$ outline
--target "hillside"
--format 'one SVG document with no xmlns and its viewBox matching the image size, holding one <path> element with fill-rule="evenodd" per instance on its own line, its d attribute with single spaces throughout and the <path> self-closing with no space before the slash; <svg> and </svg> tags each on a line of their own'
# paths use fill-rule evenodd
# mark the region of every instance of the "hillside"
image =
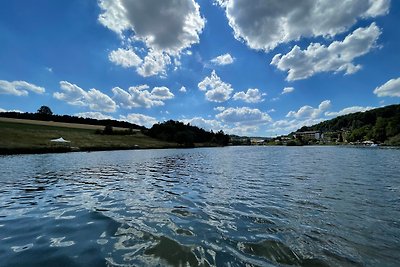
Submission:
<svg viewBox="0 0 400 267">
<path fill-rule="evenodd" d="M 155 139 L 143 134 L 140 130 L 136 130 L 130 131 L 129 129 L 121 130 L 123 128 L 114 128 L 115 134 L 102 134 L 98 132 L 105 126 L 100 126 L 96 127 L 87 125 L 47 122 L 11 119 L 0 119 L 0 155 L 5 154 L 45 153 L 56 152 L 83 151 L 109 150 L 132 149 L 164 148 L 177 147 L 177 143 L 163 141 Z M 62 137 L 71 142 L 64 144 L 59 144 L 51 142 L 50 140 L 59 138 Z"/>
<path fill-rule="evenodd" d="M 151 129 L 133 129 L 133 127 L 128 128 L 97 125 L 34 120 L 6 118 L 0 116 L 0 155 L 7 154 L 38 153 L 66 152 L 73 151 L 86 151 L 132 149 L 169 148 L 216 146 L 226 145 L 230 138 L 221 131 L 217 133 L 209 132 L 194 126 L 174 121 L 168 121 L 163 123 L 155 124 Z M 62 137 L 69 141 L 66 143 L 55 143 L 50 140 Z"/>
<path fill-rule="evenodd" d="M 305 126 L 295 132 L 312 131 L 320 131 L 326 135 L 337 136 L 339 141 L 355 142 L 359 141 L 372 140 L 378 143 L 389 145 L 400 145 L 400 105 L 392 105 L 367 111 L 354 113 L 337 117 L 333 119 L 322 122 L 312 126 Z"/>
<path fill-rule="evenodd" d="M 54 115 L 50 110 L 48 114 L 44 113 L 40 113 L 38 109 L 38 113 L 31 113 L 25 112 L 27 113 L 11 112 L 0 112 L 0 118 L 8 118 L 24 120 L 35 121 L 48 121 L 55 122 L 72 124 L 89 125 L 98 125 L 103 127 L 109 125 L 113 127 L 126 128 L 137 129 L 141 130 L 146 129 L 145 127 L 123 121 L 111 120 L 110 119 L 102 120 L 66 115 Z"/>
</svg>

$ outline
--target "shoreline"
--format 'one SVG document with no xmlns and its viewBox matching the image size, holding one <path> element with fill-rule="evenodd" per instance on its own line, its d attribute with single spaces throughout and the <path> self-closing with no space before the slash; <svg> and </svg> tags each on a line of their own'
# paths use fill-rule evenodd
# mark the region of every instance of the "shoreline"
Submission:
<svg viewBox="0 0 400 267">
<path fill-rule="evenodd" d="M 0 156 L 26 155 L 55 154 L 67 153 L 82 152 L 100 152 L 113 151 L 136 150 L 149 150 L 172 149 L 180 149 L 203 148 L 208 148 L 223 147 L 209 144 L 201 145 L 198 144 L 192 147 L 182 146 L 171 146 L 149 147 L 89 147 L 85 148 L 69 147 L 60 147 L 26 148 L 0 148 Z M 372 147 L 366 146 L 346 145 L 340 144 L 342 145 L 315 145 L 293 146 L 272 145 L 264 146 L 241 146 L 229 145 L 224 147 L 322 147 L 326 146 L 339 147 L 351 148 L 374 149 L 400 149 L 400 147 L 396 146 L 384 146 Z"/>
<path fill-rule="evenodd" d="M 199 143 L 192 146 L 187 146 L 176 144 L 156 146 L 137 146 L 137 145 L 130 147 L 111 146 L 107 147 L 85 147 L 81 148 L 77 147 L 47 147 L 15 148 L 0 148 L 0 156 L 20 155 L 24 155 L 62 153 L 86 152 L 113 151 L 136 150 L 149 150 L 172 149 L 183 149 L 198 148 L 202 148 L 223 147 L 213 144 L 206 143 L 204 144 L 199 144 Z"/>
<path fill-rule="evenodd" d="M 167 146 L 163 147 L 147 147 L 143 148 L 137 147 L 101 147 L 79 148 L 67 148 L 61 147 L 51 148 L 47 147 L 41 148 L 14 148 L 8 149 L 0 148 L 0 156 L 20 155 L 41 154 L 63 153 L 86 152 L 107 151 L 130 150 L 156 149 L 180 148 L 182 147 L 172 147 Z"/>
</svg>

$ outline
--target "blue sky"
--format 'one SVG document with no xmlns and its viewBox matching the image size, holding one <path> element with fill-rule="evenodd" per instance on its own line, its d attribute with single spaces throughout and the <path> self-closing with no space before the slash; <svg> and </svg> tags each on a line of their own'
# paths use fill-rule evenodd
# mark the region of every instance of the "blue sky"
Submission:
<svg viewBox="0 0 400 267">
<path fill-rule="evenodd" d="M 220 130 L 234 134 L 256 136 L 271 136 L 288 133 L 305 125 L 309 125 L 344 114 L 399 103 L 400 91 L 400 37 L 398 30 L 400 23 L 400 2 L 391 0 L 352 0 L 348 1 L 312 0 L 253 0 L 251 6 L 247 0 L 176 0 L 172 1 L 144 0 L 74 0 L 64 1 L 42 0 L 15 0 L 3 2 L 0 11 L 0 111 L 15 110 L 34 113 L 41 105 L 47 105 L 57 114 L 66 114 L 97 118 L 111 118 L 128 121 L 149 127 L 154 123 L 170 119 L 184 121 L 207 129 Z"/>
</svg>

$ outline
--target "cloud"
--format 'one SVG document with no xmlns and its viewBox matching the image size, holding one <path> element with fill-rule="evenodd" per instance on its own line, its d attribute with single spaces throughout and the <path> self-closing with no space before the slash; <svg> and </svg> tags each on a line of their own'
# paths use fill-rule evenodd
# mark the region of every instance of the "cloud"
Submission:
<svg viewBox="0 0 400 267">
<path fill-rule="evenodd" d="M 115 112 L 117 108 L 116 104 L 110 97 L 96 89 L 91 89 L 87 92 L 75 84 L 70 83 L 66 81 L 60 81 L 60 88 L 63 92 L 54 92 L 53 97 L 59 100 L 64 101 L 71 105 L 88 106 L 91 110 L 105 112 Z"/>
<path fill-rule="evenodd" d="M 306 50 L 302 50 L 296 45 L 288 54 L 284 55 L 278 54 L 273 57 L 271 64 L 276 66 L 279 70 L 288 72 L 287 80 L 290 81 L 305 79 L 322 72 L 343 72 L 346 74 L 352 74 L 361 69 L 361 65 L 355 65 L 353 62 L 354 59 L 367 53 L 376 46 L 376 43 L 381 33 L 380 29 L 373 22 L 369 27 L 363 28 L 359 28 L 349 35 L 342 41 L 333 41 L 328 47 L 319 43 L 313 43 L 308 46 Z"/>
<path fill-rule="evenodd" d="M 192 124 L 190 125 L 196 126 L 202 128 L 206 130 L 210 130 L 217 131 L 222 129 L 223 127 L 219 121 L 215 120 L 211 120 L 205 119 L 201 117 L 193 117 L 195 118 L 187 119 L 183 119 L 182 122 Z"/>
<path fill-rule="evenodd" d="M 184 50 L 199 42 L 200 38 L 199 36 L 203 30 L 205 23 L 205 19 L 201 17 L 200 13 L 199 6 L 194 0 L 178 0 L 170 1 L 148 0 L 140 0 L 136 1 L 128 0 L 99 0 L 98 3 L 102 11 L 98 19 L 101 24 L 118 34 L 122 38 L 122 43 L 131 45 L 138 42 L 144 43 L 148 51 L 148 55 L 145 57 L 141 67 L 137 69 L 137 72 L 144 77 L 155 75 L 165 74 L 166 66 L 177 60 L 171 61 L 170 56 L 179 57 Z M 120 53 L 125 59 L 119 58 L 118 62 L 131 62 L 132 53 Z M 110 58 L 113 63 L 117 61 Z"/>
<path fill-rule="evenodd" d="M 209 77 L 205 77 L 203 81 L 202 81 L 198 84 L 198 88 L 202 91 L 206 91 L 205 95 L 207 100 L 209 101 L 216 102 L 222 102 L 226 101 L 231 98 L 230 97 L 230 96 L 233 91 L 231 84 L 223 82 L 220 78 L 216 73 L 214 69 Z"/>
<path fill-rule="evenodd" d="M 291 111 L 285 116 L 289 119 L 284 119 L 273 122 L 270 126 L 267 131 L 274 134 L 279 133 L 285 133 L 294 131 L 299 129 L 304 126 L 311 126 L 327 119 L 322 117 L 325 115 L 330 114 L 329 112 L 325 112 L 331 107 L 331 100 L 324 100 L 319 104 L 317 108 L 314 108 L 308 105 L 303 106 L 296 111 Z"/>
<path fill-rule="evenodd" d="M 375 108 L 370 106 L 364 107 L 358 106 L 348 107 L 336 112 L 330 112 L 326 111 L 331 107 L 331 102 L 328 100 L 324 100 L 319 105 L 317 109 L 307 105 L 302 107 L 297 111 L 291 111 L 285 116 L 292 119 L 284 119 L 273 122 L 268 129 L 268 133 L 285 133 L 294 131 L 299 129 L 304 126 L 311 126 L 319 123 L 327 119 L 323 116 L 330 117 L 335 117 L 352 113 L 358 112 L 362 112 Z"/>
<path fill-rule="evenodd" d="M 174 94 L 170 92 L 169 88 L 168 88 L 164 86 L 162 87 L 154 87 L 152 91 L 151 92 L 152 95 L 155 99 L 166 100 L 174 98 Z"/>
<path fill-rule="evenodd" d="M 137 69 L 137 73 L 143 77 L 147 77 L 157 75 L 165 76 L 166 74 L 167 66 L 171 63 L 171 59 L 169 55 L 163 52 L 152 50 L 150 50 L 150 51 L 144 59 L 143 64 L 140 65 Z"/>
<path fill-rule="evenodd" d="M 188 92 L 187 91 L 186 87 L 184 86 L 182 86 L 179 90 L 179 92 L 184 93 Z"/>
<path fill-rule="evenodd" d="M 234 135 L 245 136 L 249 136 L 254 135 L 259 131 L 260 127 L 260 126 L 238 125 L 240 126 L 234 127 L 226 127 L 223 129 L 225 133 Z"/>
<path fill-rule="evenodd" d="M 221 112 L 225 110 L 226 108 L 222 106 L 217 106 L 219 107 L 215 107 L 214 110 L 217 111 Z"/>
<path fill-rule="evenodd" d="M 383 97 L 387 96 L 392 97 L 400 97 L 400 78 L 396 78 L 398 79 L 392 79 L 390 80 L 384 84 L 376 88 L 373 92 L 379 97 Z"/>
<path fill-rule="evenodd" d="M 237 126 L 242 125 L 246 125 L 250 126 L 267 123 L 272 121 L 271 117 L 266 113 L 263 112 L 258 109 L 253 109 L 246 107 L 242 107 L 238 108 L 228 108 L 216 115 L 216 118 L 226 123 L 233 123 Z"/>
<path fill-rule="evenodd" d="M 119 48 L 119 49 L 112 51 L 109 55 L 109 60 L 117 65 L 119 65 L 125 68 L 133 67 L 137 67 L 138 66 L 142 63 L 142 59 L 131 49 L 133 48 L 125 49 Z"/>
<path fill-rule="evenodd" d="M 231 64 L 236 60 L 228 53 L 222 55 L 215 57 L 217 58 L 212 59 L 211 62 L 212 63 L 216 65 L 226 65 Z"/>
<path fill-rule="evenodd" d="M 376 108 L 374 107 L 366 106 L 368 107 L 355 106 L 351 106 L 353 107 L 348 107 L 341 110 L 337 112 L 325 112 L 325 116 L 331 117 L 335 117 L 344 115 L 352 113 L 361 112 L 362 112 Z"/>
<path fill-rule="evenodd" d="M 113 99 L 118 102 L 121 107 L 129 109 L 141 107 L 150 108 L 154 106 L 162 106 L 166 103 L 163 101 L 174 98 L 174 94 L 166 87 L 155 87 L 149 92 L 149 85 L 141 85 L 139 86 L 134 86 L 129 88 L 128 92 L 118 87 L 113 88 L 112 91 L 114 95 Z"/>
<path fill-rule="evenodd" d="M 120 120 L 126 121 L 131 123 L 147 127 L 147 128 L 151 128 L 154 124 L 158 123 L 157 119 L 153 117 L 141 114 L 136 113 L 132 113 L 125 116 L 121 115 L 120 118 Z"/>
<path fill-rule="evenodd" d="M 177 54 L 184 49 L 190 47 L 191 45 L 199 42 L 199 35 L 202 31 L 206 20 L 200 16 L 199 5 L 193 0 L 180 0 L 170 1 L 148 0 L 142 1 L 120 0 L 100 0 L 99 4 L 103 12 L 99 17 L 100 23 L 117 33 L 121 35 L 128 34 L 125 32 L 133 32 L 133 37 L 145 43 L 147 47 L 166 52 L 170 54 Z"/>
<path fill-rule="evenodd" d="M 331 107 L 331 101 L 329 100 L 324 100 L 319 104 L 318 108 L 314 108 L 308 105 L 306 105 L 302 107 L 297 111 L 291 111 L 286 115 L 287 119 L 292 117 L 297 119 L 304 118 L 316 119 L 328 109 Z"/>
<path fill-rule="evenodd" d="M 23 111 L 19 110 L 14 110 L 16 109 L 11 110 L 7 110 L 2 108 L 0 108 L 0 112 L 12 112 L 21 113 L 25 113 Z"/>
<path fill-rule="evenodd" d="M 116 120 L 112 116 L 106 115 L 102 113 L 98 112 L 84 112 L 80 113 L 76 113 L 75 116 L 84 118 L 88 118 L 100 120 L 108 120 L 106 119 L 112 120 Z"/>
<path fill-rule="evenodd" d="M 216 0 L 225 10 L 226 15 L 230 25 L 234 31 L 234 35 L 236 39 L 243 41 L 252 49 L 270 51 L 280 44 L 298 40 L 304 37 L 332 37 L 338 34 L 346 31 L 360 19 L 372 18 L 389 13 L 390 0 L 363 0 L 341 1 L 321 0 L 317 1 L 313 0 L 304 0 L 300 1 L 296 0 L 283 1 L 279 0 L 252 0 L 250 5 L 247 0 Z"/>
<path fill-rule="evenodd" d="M 284 132 L 285 133 L 295 131 L 299 129 L 304 126 L 311 126 L 325 120 L 322 118 L 309 118 L 307 119 L 290 119 L 292 120 L 285 119 L 276 121 L 272 123 L 270 129 L 269 127 L 268 132 L 273 133 L 280 133 Z"/>
<path fill-rule="evenodd" d="M 29 83 L 25 81 L 14 81 L 10 82 L 5 80 L 0 80 L 0 94 L 7 94 L 19 96 L 25 96 L 29 95 L 29 91 L 32 92 L 39 94 L 43 94 L 45 92 L 45 88 Z"/>
<path fill-rule="evenodd" d="M 263 94 L 258 90 L 260 89 L 251 89 L 251 88 L 246 91 L 248 92 L 238 92 L 233 95 L 233 99 L 236 100 L 242 100 L 248 103 L 258 103 L 263 101 L 265 100 L 261 97 L 267 94 L 263 93 Z"/>
<path fill-rule="evenodd" d="M 281 94 L 288 94 L 293 92 L 294 90 L 294 88 L 292 87 L 285 87 L 282 92 Z"/>
</svg>

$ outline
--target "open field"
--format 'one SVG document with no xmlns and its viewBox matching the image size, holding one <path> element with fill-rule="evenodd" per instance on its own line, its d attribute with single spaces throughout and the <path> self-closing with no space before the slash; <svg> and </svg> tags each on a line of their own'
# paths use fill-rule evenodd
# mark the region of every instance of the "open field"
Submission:
<svg viewBox="0 0 400 267">
<path fill-rule="evenodd" d="M 100 130 L 104 129 L 104 126 L 100 125 L 90 125 L 86 124 L 70 123 L 56 122 L 52 121 L 48 121 L 32 120 L 22 119 L 8 118 L 0 117 L 0 122 L 7 122 L 25 124 L 39 125 L 46 126 L 62 127 L 67 128 L 81 129 L 94 130 L 100 129 Z M 115 130 L 125 130 L 125 128 L 114 127 Z"/>
<path fill-rule="evenodd" d="M 0 154 L 33 153 L 58 152 L 79 151 L 104 150 L 121 149 L 156 148 L 162 148 L 177 147 L 176 143 L 170 143 L 151 138 L 139 132 L 134 132 L 130 135 L 107 135 L 95 134 L 95 129 L 103 129 L 103 126 L 99 126 L 50 122 L 8 119 L 0 118 Z M 61 138 L 71 141 L 69 144 L 54 144 L 51 139 Z"/>
</svg>

